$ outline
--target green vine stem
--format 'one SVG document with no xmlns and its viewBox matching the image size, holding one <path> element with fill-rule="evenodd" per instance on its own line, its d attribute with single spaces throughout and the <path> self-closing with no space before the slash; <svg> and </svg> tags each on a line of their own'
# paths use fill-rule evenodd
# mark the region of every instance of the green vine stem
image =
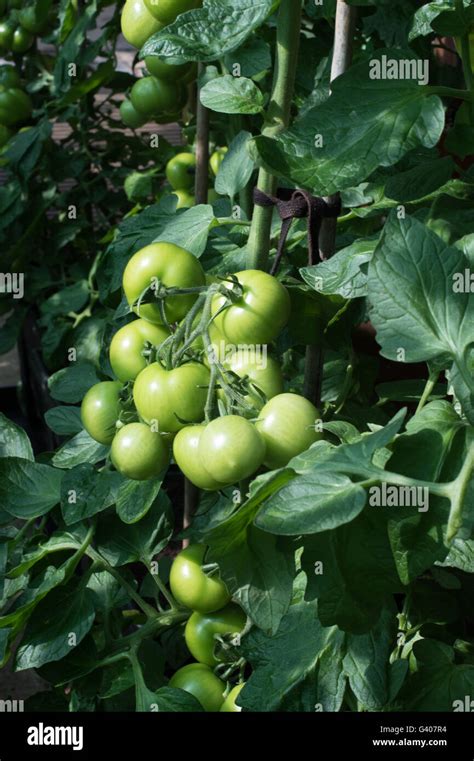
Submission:
<svg viewBox="0 0 474 761">
<path fill-rule="evenodd" d="M 273 137 L 288 127 L 289 123 L 298 56 L 302 9 L 302 0 L 282 0 L 278 16 L 276 57 L 273 90 L 265 118 L 265 125 L 262 131 L 263 136 Z M 255 206 L 247 247 L 247 268 L 266 270 L 268 263 L 273 209 Z M 275 194 L 277 178 L 265 169 L 260 168 L 257 187 L 265 193 Z"/>
<path fill-rule="evenodd" d="M 460 472 L 455 480 L 451 483 L 454 499 L 452 499 L 447 531 L 447 538 L 448 544 L 452 542 L 462 525 L 464 506 L 466 494 L 471 480 L 474 469 L 474 441 L 471 440 L 471 444 L 466 458 Z"/>
<path fill-rule="evenodd" d="M 200 88 L 198 83 L 197 94 L 196 119 L 197 128 L 196 137 L 196 163 L 195 194 L 196 204 L 206 204 L 208 200 L 209 157 L 209 110 L 201 103 L 200 94 Z M 198 73 L 198 80 L 204 74 L 204 64 L 199 64 Z"/>
<path fill-rule="evenodd" d="M 352 58 L 352 47 L 356 13 L 356 9 L 341 0 L 337 1 L 333 57 L 331 71 L 331 82 L 347 70 Z M 321 391 L 324 359 L 322 347 L 311 343 L 306 350 L 305 372 L 303 390 L 303 395 L 319 408 L 321 401 Z M 336 241 L 337 219 L 324 219 L 322 222 L 319 241 L 320 254 L 322 259 L 330 258 L 335 252 Z M 337 203 L 340 197 L 338 193 L 324 199 L 331 204 Z"/>
</svg>

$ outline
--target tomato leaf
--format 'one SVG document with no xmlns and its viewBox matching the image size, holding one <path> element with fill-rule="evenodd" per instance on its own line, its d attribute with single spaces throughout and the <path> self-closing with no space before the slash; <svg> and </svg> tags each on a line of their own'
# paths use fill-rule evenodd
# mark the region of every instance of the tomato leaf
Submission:
<svg viewBox="0 0 474 761">
<path fill-rule="evenodd" d="M 56 468 L 69 469 L 81 464 L 88 463 L 94 464 L 105 459 L 110 448 L 97 442 L 84 430 L 83 430 L 60 447 L 54 455 L 52 459 L 52 463 Z"/>
<path fill-rule="evenodd" d="M 37 668 L 47 663 L 60 660 L 82 641 L 91 628 L 94 620 L 95 614 L 92 598 L 92 593 L 87 589 L 74 584 L 53 590 L 45 600 L 39 603 L 29 620 L 16 655 L 15 667 L 17 671 L 32 668 Z"/>
<path fill-rule="evenodd" d="M 255 114 L 263 112 L 264 97 L 261 91 L 250 79 L 243 77 L 235 77 L 231 75 L 225 75 L 211 80 L 200 89 L 200 98 L 203 105 L 209 109 L 220 113 L 233 114 Z"/>
<path fill-rule="evenodd" d="M 100 473 L 89 463 L 83 462 L 75 466 L 64 475 L 61 486 L 61 509 L 65 524 L 69 526 L 91 517 L 114 504 L 120 487 L 123 482 L 123 477 L 115 472 L 108 472 Z"/>
<path fill-rule="evenodd" d="M 58 406 L 47 410 L 44 416 L 48 427 L 56 434 L 64 436 L 73 435 L 79 433 L 83 428 L 81 420 L 81 413 L 79 407 L 69 406 Z"/>
<path fill-rule="evenodd" d="M 140 52 L 141 59 L 151 54 L 163 58 L 173 58 L 179 63 L 189 61 L 214 61 L 239 48 L 262 23 L 271 11 L 273 0 L 204 0 L 203 7 L 180 15 L 176 21 L 149 38 Z"/>
<path fill-rule="evenodd" d="M 30 441 L 25 431 L 0 412 L 0 458 L 11 457 L 15 457 L 33 461 L 34 457 Z"/>
<path fill-rule="evenodd" d="M 370 63 L 366 61 L 354 66 L 332 83 L 333 93 L 322 105 L 312 108 L 288 130 L 273 138 L 261 136 L 255 139 L 254 144 L 261 161 L 271 172 L 281 176 L 318 195 L 328 195 L 363 181 L 379 166 L 389 167 L 396 163 L 409 151 L 421 145 L 428 147 L 436 145 L 444 127 L 444 108 L 440 99 L 412 80 L 371 79 L 369 69 Z M 390 50 L 390 59 L 414 59 L 413 52 Z M 377 51 L 372 60 L 377 60 L 385 53 Z M 315 140 L 319 134 L 323 140 Z"/>
<path fill-rule="evenodd" d="M 101 380 L 97 373 L 96 369 L 90 362 L 84 362 L 60 370 L 53 374 L 48 380 L 48 384 L 51 395 L 55 400 L 71 403 L 81 402 L 85 394 L 90 388 Z"/>
<path fill-rule="evenodd" d="M 317 617 L 316 603 L 302 603 L 291 607 L 284 617 L 276 634 L 272 638 L 257 628 L 242 638 L 241 651 L 252 667 L 252 674 L 240 694 L 239 703 L 248 710 L 261 712 L 282 711 L 339 711 L 342 704 L 346 682 L 342 667 L 344 634 L 335 627 L 324 628 Z"/>
<path fill-rule="evenodd" d="M 0 503 L 5 511 L 16 518 L 27 519 L 35 518 L 48 513 L 60 500 L 60 491 L 62 476 L 62 472 L 47 465 L 36 463 L 19 457 L 7 457 L 0 462 Z"/>
<path fill-rule="evenodd" d="M 218 172 L 215 183 L 215 188 L 218 193 L 222 195 L 227 195 L 232 199 L 247 185 L 255 169 L 255 165 L 248 152 L 248 145 L 252 137 L 251 133 L 242 130 L 232 141 L 221 165 Z"/>
</svg>

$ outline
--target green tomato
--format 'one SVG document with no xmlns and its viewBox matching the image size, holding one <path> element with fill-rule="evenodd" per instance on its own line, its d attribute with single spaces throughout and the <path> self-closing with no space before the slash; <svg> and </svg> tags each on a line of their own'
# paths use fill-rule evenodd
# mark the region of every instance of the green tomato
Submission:
<svg viewBox="0 0 474 761">
<path fill-rule="evenodd" d="M 199 422 L 203 419 L 210 376 L 208 368 L 196 362 L 190 362 L 171 370 L 166 370 L 158 363 L 151 364 L 138 375 L 134 384 L 133 395 L 136 408 L 141 418 L 150 424 L 156 422 L 161 432 L 166 433 L 175 433 L 185 426 L 187 422 Z"/>
<path fill-rule="evenodd" d="M 2 65 L 0 68 L 0 85 L 1 85 L 8 89 L 13 88 L 21 88 L 21 79 L 19 74 L 15 67 L 11 65 Z"/>
<path fill-rule="evenodd" d="M 155 325 L 142 319 L 137 319 L 118 330 L 113 337 L 110 346 L 110 362 L 114 373 L 120 381 L 124 382 L 135 380 L 139 373 L 146 368 L 147 362 L 142 353 L 147 343 L 157 347 L 161 345 L 169 335 L 169 331 L 163 326 Z"/>
<path fill-rule="evenodd" d="M 252 385 L 256 386 L 268 400 L 283 392 L 283 376 L 279 363 L 274 359 L 270 357 L 256 354 L 252 349 L 257 347 L 250 347 L 250 351 L 246 350 L 240 350 L 233 352 L 230 359 L 225 362 L 225 367 L 241 378 L 247 377 Z M 250 393 L 246 398 L 249 403 L 261 410 L 264 404 L 257 393 Z M 219 394 L 221 398 L 225 396 L 224 392 L 220 390 Z"/>
<path fill-rule="evenodd" d="M 11 47 L 12 52 L 19 53 L 24 53 L 31 48 L 33 44 L 35 39 L 34 35 L 25 29 L 19 26 L 14 30 Z"/>
<path fill-rule="evenodd" d="M 217 482 L 206 470 L 202 465 L 199 454 L 199 445 L 202 433 L 205 429 L 205 425 L 198 425 L 196 426 L 187 426 L 178 432 L 173 442 L 173 452 L 176 463 L 185 476 L 190 481 L 198 488 L 209 491 L 217 491 L 224 488 L 225 484 Z"/>
<path fill-rule="evenodd" d="M 172 159 L 168 163 L 166 167 L 166 176 L 173 189 L 178 190 L 188 190 L 194 186 L 195 178 L 196 158 L 194 154 L 182 152 L 178 154 Z"/>
<path fill-rule="evenodd" d="M 145 0 L 145 3 L 150 13 L 163 24 L 167 25 L 171 23 L 182 13 L 200 7 L 202 4 L 202 0 Z"/>
<path fill-rule="evenodd" d="M 113 465 L 121 474 L 131 479 L 141 481 L 158 477 L 167 467 L 169 463 L 169 448 L 159 433 L 153 431 L 143 423 L 131 423 L 121 428 L 115 436 L 113 440 L 110 454 Z"/>
<path fill-rule="evenodd" d="M 273 276 L 258 270 L 247 270 L 235 274 L 243 288 L 242 296 L 225 309 L 215 318 L 214 322 L 217 328 L 225 337 L 228 343 L 236 345 L 251 344 L 266 344 L 275 339 L 288 321 L 290 313 L 290 299 L 287 289 Z M 213 300 L 212 309 L 215 316 L 227 301 L 224 296 L 217 294 Z M 231 283 L 225 283 L 227 287 L 231 288 Z"/>
<path fill-rule="evenodd" d="M 84 427 L 92 438 L 102 444 L 107 445 L 112 444 L 116 431 L 116 425 L 120 412 L 120 392 L 123 385 L 117 381 L 105 381 L 97 384 L 90 388 L 84 397 L 81 407 L 81 418 Z"/>
<path fill-rule="evenodd" d="M 224 607 L 231 599 L 226 586 L 218 575 L 209 576 L 201 569 L 206 551 L 206 547 L 200 544 L 196 544 L 188 547 L 180 552 L 173 562 L 170 573 L 170 588 L 175 599 L 183 606 L 202 613 L 208 613 Z"/>
<path fill-rule="evenodd" d="M 173 195 L 177 196 L 178 200 L 177 204 L 176 209 L 187 208 L 192 208 L 195 204 L 195 198 L 192 194 L 185 190 L 173 190 Z"/>
<path fill-rule="evenodd" d="M 285 393 L 274 397 L 262 408 L 256 425 L 266 445 L 266 451 L 264 463 L 268 468 L 275 469 L 284 467 L 294 457 L 302 453 L 314 443 L 322 438 L 322 434 L 315 429 L 316 423 L 320 418 L 320 413 L 312 403 L 303 397 L 293 393 Z"/>
<path fill-rule="evenodd" d="M 212 173 L 216 176 L 228 150 L 227 146 L 226 147 L 218 148 L 210 157 L 210 166 Z"/>
<path fill-rule="evenodd" d="M 200 463 L 213 479 L 219 483 L 230 485 L 250 476 L 261 466 L 265 455 L 265 445 L 262 438 L 254 425 L 245 418 L 235 415 L 229 415 L 212 420 L 202 433 L 199 444 L 199 453 Z"/>
<path fill-rule="evenodd" d="M 224 699 L 225 683 L 217 677 L 209 667 L 199 663 L 192 663 L 181 668 L 174 674 L 169 683 L 169 687 L 181 689 L 193 695 L 207 712 L 215 712 L 219 711 Z"/>
<path fill-rule="evenodd" d="M 149 245 L 134 254 L 126 266 L 123 277 L 123 286 L 126 297 L 130 306 L 136 302 L 147 287 L 155 287 L 159 283 L 168 287 L 188 288 L 201 286 L 205 286 L 205 275 L 199 260 L 191 253 L 173 244 L 160 242 Z M 196 300 L 197 294 L 183 294 L 166 298 L 165 309 L 167 320 L 171 323 L 178 322 L 185 316 Z M 156 324 L 163 324 L 159 304 L 155 302 L 134 307 L 135 312 L 140 316 Z"/>
<path fill-rule="evenodd" d="M 146 123 L 146 117 L 137 111 L 130 100 L 126 99 L 122 103 L 120 107 L 120 113 L 123 123 L 128 127 L 132 129 L 136 129 L 142 126 Z"/>
<path fill-rule="evenodd" d="M 130 44 L 137 49 L 141 49 L 149 37 L 161 30 L 163 26 L 148 10 L 143 0 L 126 0 L 122 13 L 121 20 L 121 27 L 123 35 Z"/>
<path fill-rule="evenodd" d="M 31 116 L 32 110 L 32 104 L 28 95 L 22 90 L 18 88 L 6 88 L 0 85 L 0 123 L 9 127 L 26 120 Z"/>
<path fill-rule="evenodd" d="M 178 65 L 172 65 L 161 60 L 156 56 L 147 56 L 145 59 L 146 68 L 151 75 L 163 80 L 175 82 L 182 79 L 189 74 L 194 65 L 189 63 Z"/>
<path fill-rule="evenodd" d="M 0 148 L 3 148 L 8 142 L 13 135 L 14 133 L 12 130 L 5 126 L 0 124 Z"/>
<path fill-rule="evenodd" d="M 136 111 L 145 116 L 148 117 L 162 113 L 169 113 L 184 105 L 183 90 L 179 84 L 164 81 L 151 76 L 147 76 L 137 80 L 133 86 L 130 95 L 131 101 Z"/>
<path fill-rule="evenodd" d="M 232 603 L 215 612 L 203 614 L 195 611 L 187 621 L 185 629 L 185 640 L 188 648 L 193 657 L 198 661 L 211 667 L 215 667 L 220 661 L 215 657 L 214 653 L 216 642 L 215 635 L 238 634 L 244 629 L 246 622 L 246 616 L 240 607 Z"/>
<path fill-rule="evenodd" d="M 13 36 L 15 31 L 15 27 L 9 20 L 5 20 L 0 22 L 0 51 L 7 52 L 11 50 L 13 40 Z"/>
<path fill-rule="evenodd" d="M 220 712 L 241 712 L 242 708 L 238 705 L 237 706 L 236 700 L 246 683 L 242 683 L 234 687 L 233 687 L 225 699 L 221 707 Z"/>
<path fill-rule="evenodd" d="M 19 20 L 21 27 L 31 34 L 39 34 L 44 30 L 48 23 L 48 14 L 45 15 L 40 13 L 37 6 L 30 6 L 21 10 L 19 16 Z"/>
</svg>

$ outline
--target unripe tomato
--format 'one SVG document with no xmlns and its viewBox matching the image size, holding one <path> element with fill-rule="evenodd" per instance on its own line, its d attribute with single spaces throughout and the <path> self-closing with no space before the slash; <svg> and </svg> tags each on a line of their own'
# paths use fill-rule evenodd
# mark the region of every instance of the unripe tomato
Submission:
<svg viewBox="0 0 474 761">
<path fill-rule="evenodd" d="M 4 21 L 0 21 L 0 50 L 6 52 L 10 51 L 12 46 L 13 38 L 15 27 L 10 21 L 6 20 Z"/>
<path fill-rule="evenodd" d="M 242 708 L 236 704 L 236 700 L 241 691 L 245 685 L 245 683 L 242 683 L 234 687 L 233 687 L 225 699 L 221 707 L 220 712 L 241 712 Z"/>
<path fill-rule="evenodd" d="M 266 451 L 264 463 L 268 468 L 275 469 L 283 467 L 294 457 L 300 454 L 307 449 L 315 442 L 322 438 L 322 434 L 315 429 L 316 423 L 320 418 L 320 413 L 314 405 L 302 396 L 290 393 L 285 393 L 274 397 L 262 408 L 256 425 L 266 445 Z"/>
<path fill-rule="evenodd" d="M 119 397 L 122 385 L 119 381 L 105 381 L 97 384 L 90 388 L 84 397 L 81 407 L 81 417 L 84 427 L 91 437 L 100 443 L 106 445 L 112 444 L 116 431 L 116 423 L 119 417 L 120 411 L 120 404 Z"/>
<path fill-rule="evenodd" d="M 220 609 L 231 600 L 226 586 L 217 574 L 209 576 L 202 570 L 202 566 L 206 550 L 205 545 L 196 544 L 188 547 L 180 552 L 172 563 L 170 574 L 170 586 L 173 596 L 179 603 L 192 610 L 207 613 Z"/>
<path fill-rule="evenodd" d="M 202 434 L 205 429 L 205 425 L 198 425 L 196 426 L 187 426 L 178 432 L 173 442 L 173 452 L 176 463 L 185 476 L 192 483 L 199 488 L 208 491 L 217 491 L 224 488 L 225 484 L 217 482 L 205 469 L 201 462 L 199 454 L 199 444 Z"/>
<path fill-rule="evenodd" d="M 192 194 L 187 191 L 183 190 L 173 190 L 173 195 L 177 196 L 178 200 L 177 204 L 176 209 L 187 208 L 192 208 L 195 204 L 195 198 Z"/>
<path fill-rule="evenodd" d="M 2 65 L 0 68 L 0 85 L 4 85 L 3 86 L 8 89 L 13 88 L 21 88 L 21 79 L 19 74 L 15 67 L 11 65 Z"/>
<path fill-rule="evenodd" d="M 48 23 L 48 16 L 40 14 L 36 6 L 29 6 L 21 10 L 19 16 L 19 21 L 22 28 L 32 34 L 39 34 L 44 30 Z"/>
<path fill-rule="evenodd" d="M 185 641 L 190 652 L 196 660 L 214 668 L 219 662 L 214 653 L 216 642 L 215 635 L 238 634 L 244 629 L 246 622 L 246 616 L 240 607 L 231 603 L 216 612 L 204 614 L 195 611 L 188 620 L 185 629 Z"/>
<path fill-rule="evenodd" d="M 147 76 L 137 80 L 133 86 L 130 95 L 131 101 L 135 109 L 146 117 L 150 117 L 157 114 L 171 112 L 184 105 L 183 90 L 179 84 L 164 81 L 151 76 Z"/>
<path fill-rule="evenodd" d="M 182 79 L 189 74 L 194 65 L 189 63 L 178 65 L 172 65 L 163 61 L 157 56 L 147 56 L 145 59 L 146 68 L 151 75 L 163 80 L 175 82 Z"/>
<path fill-rule="evenodd" d="M 145 344 L 149 343 L 153 346 L 160 346 L 169 335 L 168 330 L 163 326 L 158 326 L 142 319 L 138 319 L 122 327 L 113 337 L 110 346 L 110 362 L 114 373 L 119 380 L 123 382 L 134 380 L 137 376 L 147 365 L 146 359 L 142 354 Z"/>
<path fill-rule="evenodd" d="M 19 26 L 14 30 L 11 46 L 11 50 L 16 53 L 24 53 L 31 48 L 33 44 L 35 39 L 34 35 L 25 29 Z"/>
<path fill-rule="evenodd" d="M 130 423 L 119 430 L 113 440 L 111 450 L 111 459 L 114 466 L 119 472 L 130 479 L 142 481 L 158 477 L 169 464 L 169 451 L 168 446 L 158 432 L 153 431 L 143 423 Z"/>
<path fill-rule="evenodd" d="M 201 464 L 214 480 L 219 483 L 229 485 L 251 476 L 262 464 L 265 454 L 265 445 L 262 438 L 254 425 L 245 418 L 235 415 L 228 415 L 214 420 L 207 425 L 201 435 L 199 446 L 199 455 Z"/>
<path fill-rule="evenodd" d="M 266 344 L 275 339 L 287 322 L 290 314 L 290 299 L 287 289 L 273 276 L 258 270 L 247 270 L 235 274 L 243 289 L 242 296 L 221 312 L 214 320 L 216 327 L 225 337 L 227 342 L 235 345 L 252 344 Z M 215 316 L 226 302 L 224 295 L 217 294 L 213 300 L 212 309 Z M 231 284 L 226 282 L 226 287 L 232 288 Z"/>
<path fill-rule="evenodd" d="M 256 355 L 253 351 L 251 346 L 249 351 L 247 346 L 247 350 L 238 350 L 232 354 L 231 358 L 225 362 L 225 367 L 230 370 L 238 376 L 242 378 L 247 376 L 250 382 L 260 390 L 268 400 L 283 392 L 283 376 L 279 363 L 271 357 L 260 355 Z M 246 399 L 250 403 L 259 409 L 266 403 L 260 399 L 259 395 L 255 392 L 248 395 Z M 219 394 L 222 398 L 225 396 L 224 392 L 220 390 Z"/>
<path fill-rule="evenodd" d="M 194 187 L 195 178 L 196 158 L 194 154 L 184 152 L 178 154 L 172 159 L 168 163 L 166 167 L 166 176 L 173 189 L 178 190 L 186 190 Z"/>
<path fill-rule="evenodd" d="M 146 5 L 151 14 L 163 24 L 167 25 L 173 22 L 180 14 L 198 7 L 202 6 L 202 0 L 145 0 Z"/>
<path fill-rule="evenodd" d="M 216 176 L 228 150 L 227 146 L 226 147 L 218 148 L 210 157 L 210 166 L 212 173 Z"/>
<path fill-rule="evenodd" d="M 150 424 L 156 420 L 162 433 L 175 433 L 185 426 L 187 422 L 199 422 L 203 419 L 210 378 L 209 370 L 205 366 L 195 362 L 190 362 L 171 370 L 166 370 L 158 363 L 152 363 L 139 374 L 134 384 L 133 395 L 136 408 L 141 418 Z"/>
<path fill-rule="evenodd" d="M 130 306 L 134 304 L 147 287 L 155 287 L 158 282 L 166 287 L 191 288 L 205 285 L 205 275 L 199 260 L 189 252 L 173 244 L 160 242 L 149 245 L 134 254 L 126 266 L 123 277 L 123 286 L 126 297 Z M 196 294 L 173 295 L 166 299 L 165 305 L 166 317 L 170 323 L 179 322 L 187 313 L 197 298 Z M 158 301 L 153 303 L 143 304 L 134 308 L 135 312 L 147 320 L 156 324 L 162 324 L 162 320 Z"/>
<path fill-rule="evenodd" d="M 122 13 L 121 20 L 121 27 L 123 35 L 130 44 L 137 49 L 141 49 L 149 37 L 161 30 L 163 26 L 148 10 L 143 0 L 126 0 Z"/>
<path fill-rule="evenodd" d="M 7 126 L 11 126 L 26 120 L 31 116 L 32 110 L 32 104 L 28 95 L 22 90 L 18 88 L 6 88 L 0 85 L 0 124 Z"/>
<path fill-rule="evenodd" d="M 123 123 L 128 127 L 132 129 L 136 129 L 142 126 L 146 123 L 146 117 L 137 111 L 130 100 L 126 99 L 122 103 L 120 107 L 120 112 Z"/>
<path fill-rule="evenodd" d="M 207 712 L 215 712 L 219 711 L 224 699 L 225 683 L 217 677 L 209 667 L 200 663 L 192 663 L 181 668 L 174 674 L 169 683 L 169 687 L 181 689 L 193 695 Z"/>
</svg>

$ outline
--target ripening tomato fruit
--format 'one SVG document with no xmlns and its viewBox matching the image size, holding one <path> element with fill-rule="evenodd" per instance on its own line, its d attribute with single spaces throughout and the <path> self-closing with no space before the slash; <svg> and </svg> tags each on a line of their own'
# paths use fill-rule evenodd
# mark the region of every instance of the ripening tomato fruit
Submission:
<svg viewBox="0 0 474 761">
<path fill-rule="evenodd" d="M 166 167 L 166 177 L 174 190 L 188 190 L 194 186 L 195 178 L 196 158 L 194 154 L 184 152 L 178 154 L 172 159 L 168 163 Z"/>
<path fill-rule="evenodd" d="M 12 52 L 17 53 L 24 53 L 29 50 L 32 46 L 35 40 L 35 36 L 21 26 L 19 26 L 14 29 L 11 45 Z"/>
<path fill-rule="evenodd" d="M 148 118 L 156 115 L 170 113 L 184 106 L 184 90 L 180 85 L 173 82 L 168 82 L 152 76 L 148 76 L 137 80 L 133 86 L 130 95 L 131 101 L 136 111 Z"/>
<path fill-rule="evenodd" d="M 170 334 L 164 326 L 159 326 L 142 319 L 137 319 L 118 330 L 113 337 L 110 346 L 110 362 L 114 373 L 118 379 L 124 383 L 135 379 L 138 375 L 148 364 L 143 352 L 146 342 L 156 347 L 160 346 Z"/>
<path fill-rule="evenodd" d="M 146 67 L 150 75 L 166 81 L 170 81 L 175 82 L 182 79 L 188 75 L 193 67 L 193 63 L 189 63 L 178 65 L 172 65 L 163 61 L 157 56 L 146 56 L 145 61 Z"/>
<path fill-rule="evenodd" d="M 163 26 L 148 10 L 143 0 L 126 0 L 122 13 L 121 20 L 121 27 L 123 35 L 130 44 L 137 49 L 141 49 L 149 37 L 161 30 Z"/>
<path fill-rule="evenodd" d="M 234 687 L 233 687 L 225 699 L 221 707 L 220 712 L 241 712 L 242 708 L 238 705 L 237 706 L 236 700 L 246 683 L 242 683 Z"/>
<path fill-rule="evenodd" d="M 181 689 L 193 695 L 207 712 L 218 712 L 224 700 L 225 683 L 217 677 L 209 667 L 200 663 L 191 663 L 181 668 L 174 674 L 169 683 L 169 687 Z"/>
<path fill-rule="evenodd" d="M 205 275 L 199 260 L 189 252 L 173 244 L 160 242 L 152 244 L 135 253 L 126 266 L 123 277 L 123 286 L 126 297 L 131 307 L 148 287 L 156 287 L 158 283 L 167 287 L 192 288 L 205 285 Z M 178 322 L 185 316 L 196 300 L 198 294 L 183 294 L 166 298 L 165 309 L 167 320 L 171 323 Z M 158 301 L 134 307 L 134 311 L 141 317 L 156 324 L 162 324 L 162 319 Z"/>
<path fill-rule="evenodd" d="M 10 88 L 0 85 L 0 124 L 7 126 L 12 126 L 20 122 L 25 121 L 31 116 L 32 110 L 32 103 L 27 93 L 20 89 L 15 87 Z"/>
<path fill-rule="evenodd" d="M 120 412 L 120 392 L 123 385 L 118 381 L 106 381 L 93 385 L 85 395 L 81 407 L 81 417 L 84 427 L 92 438 L 102 444 L 107 445 L 112 444 L 116 431 L 116 425 Z"/>
<path fill-rule="evenodd" d="M 142 126 L 146 123 L 146 117 L 137 111 L 130 100 L 125 99 L 120 106 L 120 113 L 123 123 L 128 127 L 132 129 L 136 129 Z"/>
<path fill-rule="evenodd" d="M 159 433 L 153 431 L 143 423 L 131 423 L 121 428 L 113 439 L 111 450 L 111 459 L 114 466 L 121 474 L 131 479 L 141 481 L 158 477 L 169 464 L 169 448 Z"/>
<path fill-rule="evenodd" d="M 161 433 L 175 433 L 185 426 L 187 422 L 198 422 L 203 419 L 210 378 L 209 369 L 196 362 L 190 362 L 171 370 L 165 370 L 158 362 L 151 364 L 138 375 L 134 384 L 133 395 L 136 408 L 141 418 L 150 424 L 156 420 Z"/>
<path fill-rule="evenodd" d="M 225 484 L 217 482 L 206 470 L 202 465 L 199 454 L 199 445 L 202 433 L 205 429 L 205 425 L 196 425 L 194 426 L 187 426 L 178 432 L 173 442 L 173 452 L 176 463 L 182 472 L 189 481 L 199 488 L 208 491 L 217 491 L 224 488 Z"/>
<path fill-rule="evenodd" d="M 265 445 L 262 438 L 254 425 L 245 418 L 235 415 L 229 415 L 212 420 L 205 428 L 201 435 L 198 450 L 200 463 L 213 479 L 219 483 L 229 485 L 251 476 L 262 464 L 265 454 Z"/>
<path fill-rule="evenodd" d="M 145 3 L 150 13 L 164 25 L 167 25 L 171 23 L 182 13 L 200 7 L 202 4 L 202 0 L 145 0 Z"/>
<path fill-rule="evenodd" d="M 316 430 L 316 424 L 320 419 L 320 414 L 316 407 L 304 397 L 290 393 L 285 393 L 274 397 L 261 410 L 256 426 L 265 443 L 266 449 L 264 463 L 268 468 L 275 469 L 283 467 L 294 457 L 302 453 L 314 443 L 322 438 L 322 433 Z"/>
<path fill-rule="evenodd" d="M 0 51 L 7 52 L 11 50 L 13 39 L 13 35 L 15 30 L 15 26 L 9 20 L 5 20 L 0 22 Z"/>
<path fill-rule="evenodd" d="M 48 23 L 48 14 L 41 13 L 41 12 L 37 6 L 29 6 L 20 10 L 19 19 L 20 25 L 28 32 L 35 35 L 43 32 Z"/>
<path fill-rule="evenodd" d="M 192 208 L 195 204 L 195 198 L 192 194 L 185 190 L 175 190 L 172 195 L 177 196 L 178 200 L 177 204 L 176 209 L 187 208 Z"/>
<path fill-rule="evenodd" d="M 241 378 L 247 377 L 250 383 L 258 389 L 268 400 L 283 392 L 283 376 L 279 363 L 273 358 L 257 352 L 257 347 L 246 347 L 246 349 L 234 351 L 229 360 L 225 362 L 225 368 L 231 371 Z M 266 401 L 262 400 L 256 391 L 246 397 L 247 401 L 260 410 Z M 219 391 L 221 398 L 225 396 L 224 391 Z"/>
<path fill-rule="evenodd" d="M 206 548 L 203 544 L 195 544 L 186 548 L 179 553 L 173 562 L 170 573 L 170 586 L 173 596 L 179 603 L 192 610 L 207 613 L 218 610 L 226 605 L 231 600 L 226 586 L 217 573 L 212 575 L 207 575 L 202 569 Z"/>
<path fill-rule="evenodd" d="M 228 147 L 217 148 L 210 158 L 210 167 L 213 174 L 217 176 L 218 172 L 223 161 L 228 151 Z"/>
<path fill-rule="evenodd" d="M 252 344 L 267 344 L 274 340 L 288 321 L 290 310 L 290 298 L 287 290 L 275 277 L 262 271 L 256 270 L 246 270 L 235 274 L 243 289 L 242 296 L 218 314 L 219 310 L 226 304 L 226 298 L 218 293 L 213 300 L 212 309 L 215 316 L 214 322 L 217 328 L 224 336 L 227 342 L 235 345 Z M 225 282 L 226 287 L 232 288 L 232 284 Z"/>
<path fill-rule="evenodd" d="M 244 629 L 246 622 L 246 616 L 240 607 L 230 602 L 227 606 L 215 612 L 203 614 L 195 611 L 188 620 L 185 629 L 185 641 L 190 652 L 196 660 L 214 668 L 219 662 L 214 653 L 216 644 L 215 635 L 238 634 Z"/>
<path fill-rule="evenodd" d="M 0 85 L 2 85 L 8 89 L 11 88 L 21 88 L 21 79 L 19 74 L 15 67 L 11 65 L 2 65 L 0 68 Z"/>
</svg>

